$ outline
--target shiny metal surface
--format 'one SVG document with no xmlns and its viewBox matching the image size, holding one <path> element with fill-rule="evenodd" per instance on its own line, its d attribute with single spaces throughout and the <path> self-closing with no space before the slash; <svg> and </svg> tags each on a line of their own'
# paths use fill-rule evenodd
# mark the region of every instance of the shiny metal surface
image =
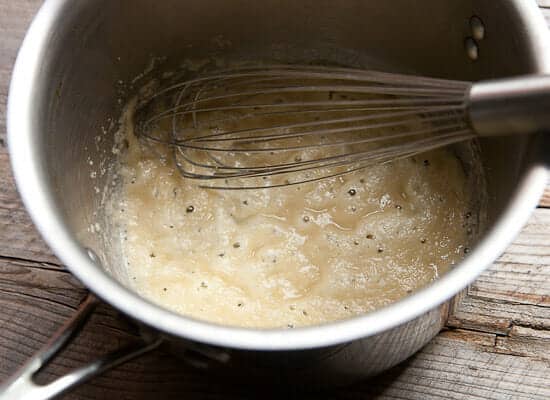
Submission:
<svg viewBox="0 0 550 400">
<path fill-rule="evenodd" d="M 23 366 L 4 386 L 0 386 L 0 400 L 23 400 L 52 399 L 62 394 L 75 386 L 88 380 L 102 373 L 107 370 L 148 352 L 158 347 L 161 341 L 156 335 L 126 346 L 103 356 L 94 361 L 59 378 L 46 384 L 39 384 L 35 382 L 35 375 L 48 365 L 51 361 L 72 339 L 84 326 L 98 303 L 97 299 L 91 293 L 86 298 L 75 313 L 53 336 L 48 343 Z"/>
<path fill-rule="evenodd" d="M 409 357 L 438 332 L 445 319 L 447 301 L 470 282 L 503 251 L 524 224 L 538 200 L 546 182 L 546 170 L 538 137 L 492 138 L 481 143 L 489 193 L 489 229 L 467 258 L 455 269 L 430 286 L 393 305 L 364 316 L 316 327 L 287 330 L 252 330 L 219 326 L 179 316 L 145 301 L 114 278 L 119 276 L 103 239 L 88 230 L 101 201 L 93 186 L 103 187 L 104 181 L 92 178 L 90 162 L 108 164 L 112 158 L 112 137 L 106 134 L 99 143 L 94 139 L 105 129 L 112 133 L 120 110 L 119 99 L 131 91 L 131 81 L 149 66 L 153 56 L 162 67 L 173 67 L 187 57 L 222 56 L 243 59 L 259 58 L 328 61 L 352 66 L 373 65 L 377 59 L 406 71 L 446 78 L 478 80 L 537 73 L 550 73 L 550 45 L 545 23 L 533 0 L 502 0 L 496 8 L 492 0 L 433 0 L 427 1 L 397 0 L 391 2 L 352 0 L 336 4 L 327 0 L 206 1 L 92 0 L 47 0 L 30 28 L 14 70 L 8 106 L 8 139 L 13 169 L 21 196 L 38 229 L 63 263 L 96 294 L 131 317 L 164 333 L 177 353 L 189 342 L 204 350 L 207 359 L 216 358 L 228 365 L 246 365 L 252 369 L 273 368 L 273 376 L 313 377 L 330 376 L 330 382 L 343 383 L 379 372 Z M 479 44 L 479 57 L 474 63 L 464 53 L 464 39 L 471 34 L 468 20 L 475 14 L 484 22 L 486 36 Z M 92 248 L 102 262 L 91 261 L 84 247 Z M 124 88 L 118 82 L 128 82 Z"/>
<path fill-rule="evenodd" d="M 471 33 L 474 40 L 479 41 L 483 40 L 485 37 L 485 27 L 482 20 L 478 17 L 476 16 L 472 16 L 469 21 L 470 25 Z"/>
<path fill-rule="evenodd" d="M 371 165 L 413 156 L 433 149 L 482 137 L 544 133 L 550 132 L 550 75 L 531 75 L 477 83 L 431 78 L 410 74 L 382 73 L 365 69 L 288 64 L 243 66 L 218 70 L 169 81 L 144 97 L 140 96 L 135 113 L 135 136 L 176 150 L 171 154 L 181 176 L 197 181 L 201 187 L 222 190 L 257 189 L 288 186 L 349 174 L 350 170 L 359 170 Z M 227 154 L 270 154 L 286 154 L 293 161 L 281 163 L 277 158 L 264 157 L 260 160 L 248 157 L 220 163 L 219 158 Z M 208 121 L 214 120 L 221 111 L 225 119 L 217 122 L 218 133 L 205 132 L 196 115 Z M 323 147 L 323 155 L 295 159 L 294 154 Z M 353 96 L 354 100 L 325 100 L 335 90 Z M 477 44 L 473 38 L 466 38 L 466 44 L 473 43 L 475 50 L 467 53 L 474 61 L 478 56 Z M 260 98 L 263 93 L 284 94 L 285 100 Z M 318 135 L 327 139 L 320 141 L 302 142 Z M 304 176 L 303 171 L 315 171 L 315 177 Z M 375 138 L 368 134 L 374 126 L 378 129 Z M 171 121 L 171 125 L 162 128 L 162 121 Z M 314 93 L 315 99 L 301 100 Z M 374 143 L 378 145 L 372 149 L 364 146 Z M 269 177 L 274 181 L 263 181 Z"/>
<path fill-rule="evenodd" d="M 139 105 L 134 112 L 135 126 L 133 132 L 136 137 L 173 150 L 171 157 L 182 177 L 193 179 L 201 187 L 222 190 L 245 190 L 290 186 L 348 174 L 374 164 L 383 163 L 427 152 L 432 149 L 466 141 L 477 137 L 468 121 L 466 100 L 472 83 L 343 67 L 277 64 L 216 70 L 187 78 L 172 79 L 138 100 Z M 218 133 L 206 132 L 195 117 L 216 122 Z M 334 92 L 346 93 L 354 100 L 326 100 Z M 302 159 L 302 151 L 323 149 L 323 154 Z M 271 154 L 285 155 L 291 162 L 267 156 Z M 251 153 L 265 155 L 261 159 L 245 156 Z M 370 133 L 373 128 L 378 129 L 374 138 Z M 314 171 L 314 177 L 308 176 L 305 171 Z M 280 94 L 284 95 L 284 100 L 274 98 Z M 163 128 L 162 121 L 172 123 Z M 272 98 L 261 97 L 268 92 Z M 225 116 L 219 121 L 220 111 Z"/>
<path fill-rule="evenodd" d="M 550 75 L 534 75 L 530 76 L 478 83 L 472 86 L 469 96 L 469 115 L 471 124 L 476 133 L 485 136 L 490 136 L 506 134 L 527 134 L 539 132 L 549 132 L 550 126 Z"/>
</svg>

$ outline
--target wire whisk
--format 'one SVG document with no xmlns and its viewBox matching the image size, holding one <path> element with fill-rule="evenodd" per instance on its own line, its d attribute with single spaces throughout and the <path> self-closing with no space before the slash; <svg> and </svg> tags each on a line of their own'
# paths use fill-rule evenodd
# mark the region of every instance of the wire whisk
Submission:
<svg viewBox="0 0 550 400">
<path fill-rule="evenodd" d="M 254 189 L 295 185 L 347 174 L 373 165 L 412 156 L 433 149 L 474 138 L 481 134 L 493 135 L 490 123 L 502 109 L 494 106 L 499 97 L 486 95 L 494 89 L 495 83 L 479 85 L 465 82 L 346 68 L 296 65 L 268 65 L 221 70 L 166 86 L 141 101 L 136 113 L 136 135 L 151 143 L 168 147 L 182 176 L 200 181 L 200 186 L 218 189 Z M 496 83 L 502 89 L 515 80 Z M 477 102 L 477 114 L 471 112 L 475 98 Z"/>
</svg>

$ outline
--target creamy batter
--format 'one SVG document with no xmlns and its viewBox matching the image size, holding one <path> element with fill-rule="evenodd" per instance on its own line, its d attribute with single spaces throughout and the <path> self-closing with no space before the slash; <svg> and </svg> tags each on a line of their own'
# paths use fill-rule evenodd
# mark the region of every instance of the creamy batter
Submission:
<svg viewBox="0 0 550 400">
<path fill-rule="evenodd" d="M 121 159 L 122 188 L 112 199 L 110 215 L 121 228 L 121 241 L 130 282 L 134 289 L 144 297 L 164 307 L 184 315 L 221 324 L 262 328 L 303 326 L 324 323 L 366 313 L 391 303 L 426 285 L 444 273 L 468 251 L 471 214 L 469 196 L 462 165 L 449 149 L 443 149 L 354 172 L 344 176 L 291 187 L 238 191 L 199 189 L 197 182 L 182 178 L 165 149 L 144 144 L 133 135 L 131 122 L 123 126 L 128 146 Z"/>
</svg>

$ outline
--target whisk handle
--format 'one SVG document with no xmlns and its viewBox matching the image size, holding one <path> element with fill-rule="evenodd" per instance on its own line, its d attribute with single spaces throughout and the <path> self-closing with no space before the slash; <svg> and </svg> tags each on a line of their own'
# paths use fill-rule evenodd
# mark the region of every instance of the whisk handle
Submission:
<svg viewBox="0 0 550 400">
<path fill-rule="evenodd" d="M 522 77 L 476 83 L 470 88 L 468 114 L 473 129 L 481 136 L 490 136 L 508 134 L 527 134 L 545 131 L 550 131 L 550 75 L 534 75 Z"/>
</svg>

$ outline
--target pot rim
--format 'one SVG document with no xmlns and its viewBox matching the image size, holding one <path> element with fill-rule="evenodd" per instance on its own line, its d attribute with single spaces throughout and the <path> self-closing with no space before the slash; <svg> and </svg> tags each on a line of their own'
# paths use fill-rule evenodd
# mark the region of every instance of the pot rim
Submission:
<svg viewBox="0 0 550 400">
<path fill-rule="evenodd" d="M 541 196 L 546 184 L 547 171 L 543 164 L 534 164 L 519 183 L 517 190 L 500 219 L 490 230 L 480 244 L 454 269 L 430 285 L 395 303 L 368 314 L 317 326 L 292 329 L 254 329 L 223 326 L 179 315 L 154 304 L 125 287 L 94 263 L 63 222 L 62 213 L 56 206 L 51 188 L 47 184 L 47 175 L 42 166 L 42 157 L 33 144 L 36 119 L 33 93 L 40 85 L 38 79 L 40 73 L 42 56 L 47 50 L 47 39 L 62 11 L 72 0 L 47 0 L 42 6 L 30 27 L 18 55 L 11 81 L 7 112 L 8 143 L 12 167 L 18 189 L 24 204 L 39 232 L 57 256 L 81 282 L 105 301 L 130 316 L 168 334 L 204 343 L 233 348 L 255 350 L 294 350 L 321 347 L 338 344 L 377 334 L 407 322 L 427 312 L 448 300 L 469 284 L 504 251 L 525 224 Z M 521 0 L 514 3 L 525 25 L 537 72 L 550 74 L 550 36 L 544 19 L 535 3 Z"/>
</svg>

